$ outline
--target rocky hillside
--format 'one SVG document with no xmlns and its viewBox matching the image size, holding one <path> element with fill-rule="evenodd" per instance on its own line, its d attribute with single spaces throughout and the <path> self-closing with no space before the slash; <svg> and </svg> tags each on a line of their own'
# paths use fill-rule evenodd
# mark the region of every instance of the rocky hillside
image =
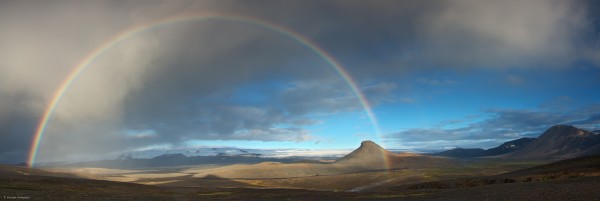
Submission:
<svg viewBox="0 0 600 201">
<path fill-rule="evenodd" d="M 505 154 L 513 152 L 518 150 L 522 148 L 532 142 L 536 138 L 520 138 L 520 139 L 509 141 L 504 143 L 499 146 L 485 150 L 480 148 L 457 148 L 449 150 L 434 154 L 432 155 L 460 158 L 467 158 L 480 157 L 493 156 Z"/>
<path fill-rule="evenodd" d="M 508 155 L 509 158 L 524 159 L 562 159 L 579 157 L 597 154 L 600 153 L 600 135 L 571 126 L 565 125 L 556 125 L 547 130 L 539 137 L 521 149 Z"/>
</svg>

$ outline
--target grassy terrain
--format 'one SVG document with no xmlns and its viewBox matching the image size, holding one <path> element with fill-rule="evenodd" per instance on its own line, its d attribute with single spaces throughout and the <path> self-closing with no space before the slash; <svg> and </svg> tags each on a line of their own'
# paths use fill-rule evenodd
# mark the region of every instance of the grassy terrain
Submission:
<svg viewBox="0 0 600 201">
<path fill-rule="evenodd" d="M 11 196 L 25 196 L 33 200 L 505 200 L 509 199 L 522 200 L 599 200 L 600 196 L 597 191 L 600 186 L 600 178 L 595 177 L 540 182 L 492 185 L 458 189 L 428 189 L 353 193 L 349 192 L 319 191 L 313 191 L 297 189 L 266 189 L 244 188 L 213 188 L 159 187 L 104 181 L 93 181 L 62 178 L 41 178 L 24 180 L 6 185 L 7 180 L 1 180 L 0 194 Z"/>
<path fill-rule="evenodd" d="M 143 175 L 135 182 L 155 185 L 83 179 L 72 174 L 48 172 L 41 170 L 8 166 L 0 166 L 0 196 L 22 196 L 32 200 L 504 200 L 508 199 L 523 200 L 600 200 L 600 174 L 600 156 L 531 167 L 545 162 L 535 162 L 491 160 L 465 161 L 459 165 L 442 168 L 402 169 L 386 171 L 371 171 L 333 175 L 316 175 L 305 177 L 253 179 L 231 179 L 210 175 L 201 178 L 188 175 L 173 174 L 185 170 L 185 168 L 176 168 L 156 170 L 138 170 L 134 172 L 119 170 L 94 170 L 98 177 L 103 177 L 102 173 L 112 176 L 139 174 Z M 164 173 L 169 176 L 150 177 L 157 173 Z"/>
<path fill-rule="evenodd" d="M 247 187 L 270 188 L 281 188 L 336 191 L 359 191 L 365 189 L 416 183 L 473 176 L 483 176 L 494 175 L 538 165 L 545 162 L 531 162 L 509 161 L 494 159 L 486 159 L 484 160 L 472 160 L 456 162 L 452 166 L 424 168 L 365 171 L 348 172 L 337 165 L 299 163 L 295 164 L 263 163 L 252 165 L 212 166 L 196 166 L 139 170 L 125 170 L 101 168 L 89 168 L 53 170 L 63 172 L 70 172 L 86 178 L 154 185 L 184 187 L 206 187 L 217 186 L 229 188 L 243 188 Z"/>
</svg>

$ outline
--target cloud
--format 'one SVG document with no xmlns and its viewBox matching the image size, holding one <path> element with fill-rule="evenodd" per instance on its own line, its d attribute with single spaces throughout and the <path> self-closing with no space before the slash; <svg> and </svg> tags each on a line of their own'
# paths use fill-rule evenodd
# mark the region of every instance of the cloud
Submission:
<svg viewBox="0 0 600 201">
<path fill-rule="evenodd" d="M 597 124 L 600 124 L 600 113 L 596 114 L 595 114 L 583 120 L 570 122 L 571 124 L 589 126 L 595 126 L 590 128 L 596 129 L 600 128 L 600 126 Z"/>
<path fill-rule="evenodd" d="M 414 103 L 416 100 L 414 98 L 410 98 L 404 97 L 406 98 L 400 98 L 399 101 L 405 103 Z"/>
<path fill-rule="evenodd" d="M 507 74 L 509 75 L 506 75 L 506 82 L 512 85 L 519 85 L 524 83 L 523 79 L 516 75 L 511 74 Z"/>
<path fill-rule="evenodd" d="M 539 105 L 539 108 L 546 110 L 568 110 L 571 105 L 576 101 L 571 98 L 572 97 L 566 96 L 560 96 L 545 102 Z"/>
<path fill-rule="evenodd" d="M 455 120 L 442 122 L 434 127 L 416 128 L 412 128 L 387 135 L 388 139 L 397 143 L 402 146 L 422 146 L 414 148 L 430 148 L 447 146 L 470 147 L 476 147 L 476 145 L 482 148 L 497 146 L 498 142 L 502 142 L 523 137 L 537 137 L 547 129 L 554 125 L 560 124 L 573 125 L 585 129 L 594 130 L 599 128 L 600 107 L 597 104 L 573 109 L 553 110 L 548 110 L 542 106 L 532 109 L 491 109 L 484 111 L 488 117 L 480 121 L 460 126 L 447 127 L 448 125 L 456 123 L 465 122 L 464 120 Z"/>
<path fill-rule="evenodd" d="M 265 19 L 290 28 L 313 40 L 345 66 L 374 106 L 397 102 L 415 102 L 411 96 L 398 96 L 395 81 L 416 72 L 441 69 L 512 68 L 549 66 L 593 58 L 599 47 L 579 41 L 579 33 L 590 33 L 590 21 L 585 2 L 539 1 L 434 1 L 420 2 L 398 1 L 265 1 L 261 4 L 251 4 L 245 1 L 173 1 L 157 3 L 153 1 L 105 1 L 83 2 L 66 0 L 45 2 L 17 1 L 1 1 L 0 6 L 0 56 L 0 154 L 0 161 L 24 161 L 35 128 L 47 104 L 54 97 L 53 93 L 74 67 L 88 54 L 109 38 L 131 26 L 182 13 L 232 13 Z M 327 115 L 362 109 L 359 102 L 336 72 L 314 52 L 281 34 L 248 24 L 223 21 L 182 22 L 145 32 L 119 44 L 98 58 L 73 83 L 54 112 L 41 148 L 40 158 L 58 158 L 75 153 L 81 156 L 166 143 L 177 144 L 193 139 L 218 140 L 301 141 L 316 139 L 305 127 L 319 123 L 314 115 Z M 423 79 L 423 85 L 450 85 L 456 81 L 449 78 Z M 506 119 L 518 115 L 537 115 L 516 111 L 489 111 Z M 127 135 L 127 131 L 151 131 L 155 133 L 142 135 Z"/>
<path fill-rule="evenodd" d="M 423 84 L 434 86 L 444 86 L 451 85 L 456 83 L 456 81 L 447 79 L 439 80 L 440 79 L 436 79 L 430 78 L 432 79 L 424 78 L 421 78 L 417 79 L 417 82 Z"/>
<path fill-rule="evenodd" d="M 114 150 L 135 148 L 160 143 L 180 144 L 190 140 L 241 140 L 264 141 L 289 141 L 298 142 L 316 139 L 304 126 L 320 122 L 310 115 L 326 115 L 363 109 L 358 100 L 341 77 L 322 60 L 292 41 L 275 33 L 270 33 L 250 27 L 249 32 L 232 32 L 231 36 L 209 40 L 185 41 L 185 46 L 178 38 L 188 39 L 177 34 L 190 34 L 188 30 L 182 33 L 159 33 L 128 41 L 106 54 L 83 74 L 65 96 L 57 110 L 40 149 L 45 151 L 39 157 L 48 159 L 76 152 L 82 155 L 100 153 L 108 149 Z M 390 94 L 394 87 L 388 84 L 366 85 L 365 90 L 375 105 Z M 133 138 L 126 132 L 130 130 L 152 130 L 156 133 L 151 137 Z M 69 148 L 60 147 L 64 142 L 77 137 L 86 138 L 72 143 Z M 215 25 L 209 30 L 234 28 L 235 24 Z M 296 60 L 303 60 L 301 64 L 289 64 Z M 207 54 L 199 56 L 195 52 L 203 52 Z M 216 52 L 204 50 L 207 46 Z M 204 29 L 191 31 L 202 33 Z M 90 145 L 91 141 L 102 142 Z M 120 141 L 111 145 L 109 141 Z"/>
<path fill-rule="evenodd" d="M 383 104 L 387 103 L 394 102 L 399 99 L 394 94 L 394 93 L 397 88 L 397 84 L 389 82 L 381 82 L 379 83 L 365 86 L 360 89 L 369 100 L 369 102 L 373 105 Z M 406 100 L 404 98 L 400 98 L 400 101 Z"/>
<path fill-rule="evenodd" d="M 574 30 L 586 30 L 586 9 L 580 2 L 548 1 L 479 1 L 475 2 L 458 0 L 444 2 L 436 13 L 423 19 L 424 26 L 421 32 L 428 56 L 425 57 L 435 60 L 441 65 L 457 65 L 461 66 L 478 65 L 494 66 L 500 68 L 514 66 L 533 66 L 540 65 L 551 66 L 557 63 L 562 64 L 571 62 L 583 55 L 573 55 L 580 33 Z"/>
<path fill-rule="evenodd" d="M 278 98 L 281 102 L 289 107 L 289 112 L 296 114 L 305 114 L 311 112 L 317 112 L 332 113 L 341 112 L 350 109 L 356 110 L 361 108 L 361 106 L 354 94 L 349 89 L 345 82 L 333 81 L 315 82 L 309 81 L 311 82 L 295 82 L 289 87 L 283 90 Z"/>
<path fill-rule="evenodd" d="M 27 150 L 22 148 L 28 147 L 31 142 L 32 136 L 37 122 L 31 120 L 36 118 L 38 113 L 33 109 L 31 105 L 35 105 L 40 101 L 26 93 L 9 93 L 0 91 L 0 118 L 0 147 L 2 148 L 0 152 L 0 158 L 10 161 L 19 161 L 28 155 Z"/>
<path fill-rule="evenodd" d="M 126 136 L 127 138 L 136 139 L 151 138 L 156 137 L 156 132 L 153 130 L 131 130 L 126 132 Z"/>
<path fill-rule="evenodd" d="M 311 21 L 312 25 L 320 29 L 315 35 L 318 41 L 341 58 L 350 57 L 349 62 L 369 68 L 358 68 L 356 72 L 373 77 L 432 69 L 473 69 L 556 68 L 569 65 L 579 60 L 594 61 L 585 51 L 598 51 L 597 44 L 591 43 L 584 35 L 597 39 L 594 22 L 598 17 L 592 14 L 597 8 L 589 6 L 589 1 L 542 1 L 536 0 L 516 1 L 477 1 L 452 0 L 446 1 L 408 2 L 372 1 L 368 3 L 361 1 L 329 1 L 323 4 L 335 8 L 335 12 L 321 12 L 317 4 L 305 4 L 292 13 L 310 11 L 317 20 Z M 360 15 L 360 20 L 345 21 L 340 19 L 354 19 Z"/>
</svg>

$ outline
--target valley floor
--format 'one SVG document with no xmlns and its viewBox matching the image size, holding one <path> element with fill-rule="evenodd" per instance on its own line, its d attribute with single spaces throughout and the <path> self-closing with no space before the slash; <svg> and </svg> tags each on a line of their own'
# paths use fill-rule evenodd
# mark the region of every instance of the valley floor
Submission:
<svg viewBox="0 0 600 201">
<path fill-rule="evenodd" d="M 385 171 L 370 171 L 351 173 L 284 178 L 225 178 L 215 175 L 203 173 L 210 172 L 215 173 L 215 168 L 220 168 L 218 172 L 226 171 L 227 167 L 212 166 L 163 168 L 147 170 L 121 170 L 94 168 L 65 170 L 55 169 L 48 171 L 10 166 L 0 166 L 0 199 L 59 200 L 600 200 L 600 156 L 566 161 L 539 166 L 542 162 L 505 161 L 499 160 L 465 161 L 459 166 L 440 168 L 412 169 L 400 169 Z M 122 179 L 129 178 L 127 182 L 106 181 Z M 233 170 L 240 171 L 239 166 Z M 204 175 L 199 178 L 194 175 Z"/>
<path fill-rule="evenodd" d="M 0 189 L 2 196 L 22 197 L 34 200 L 405 200 L 538 200 L 599 200 L 600 177 L 590 177 L 551 181 L 489 185 L 462 189 L 429 189 L 374 192 L 350 192 L 316 191 L 296 189 L 269 189 L 247 188 L 204 188 L 182 187 L 161 187 L 104 181 L 96 181 L 62 178 L 41 178 L 13 181 L 2 179 Z"/>
</svg>

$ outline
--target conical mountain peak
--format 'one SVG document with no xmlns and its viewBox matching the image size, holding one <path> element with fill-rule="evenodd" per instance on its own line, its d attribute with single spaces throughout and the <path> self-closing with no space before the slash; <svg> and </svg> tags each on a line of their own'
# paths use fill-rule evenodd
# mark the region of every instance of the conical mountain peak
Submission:
<svg viewBox="0 0 600 201">
<path fill-rule="evenodd" d="M 366 140 L 361 142 L 361 147 L 360 145 L 359 150 L 360 148 L 379 149 L 385 149 L 383 148 L 374 142 L 369 140 Z"/>
<path fill-rule="evenodd" d="M 369 140 L 365 141 L 362 141 L 360 147 L 359 147 L 338 161 L 353 160 L 363 160 L 361 161 L 370 160 L 380 160 L 389 155 L 393 155 L 393 153 L 392 153 L 387 150 L 386 150 L 374 142 Z"/>
<path fill-rule="evenodd" d="M 447 159 L 444 159 L 426 156 L 408 152 L 396 154 L 389 151 L 383 148 L 376 143 L 368 140 L 366 141 L 362 141 L 360 146 L 356 149 L 342 158 L 336 161 L 336 165 L 351 165 L 358 168 L 356 169 L 390 169 L 397 168 L 438 166 L 442 164 L 450 163 Z"/>
</svg>

